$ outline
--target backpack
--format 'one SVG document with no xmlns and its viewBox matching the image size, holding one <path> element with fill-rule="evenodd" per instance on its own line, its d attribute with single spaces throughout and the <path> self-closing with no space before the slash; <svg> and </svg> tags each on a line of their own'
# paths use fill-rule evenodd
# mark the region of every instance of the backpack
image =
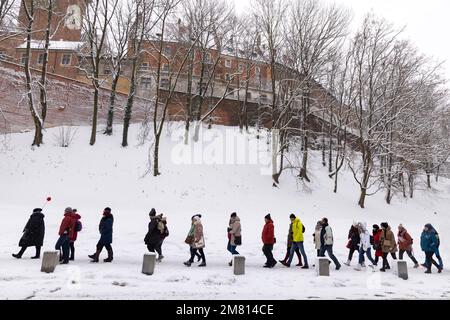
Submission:
<svg viewBox="0 0 450 320">
<path fill-rule="evenodd" d="M 82 229 L 82 225 L 81 221 L 77 220 L 75 224 L 75 228 L 74 228 L 76 232 L 80 232 Z"/>
</svg>

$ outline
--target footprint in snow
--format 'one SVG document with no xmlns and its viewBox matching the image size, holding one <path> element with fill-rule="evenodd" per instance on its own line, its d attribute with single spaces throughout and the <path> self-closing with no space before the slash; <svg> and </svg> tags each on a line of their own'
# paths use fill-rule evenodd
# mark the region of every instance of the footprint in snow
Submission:
<svg viewBox="0 0 450 320">
<path fill-rule="evenodd" d="M 119 286 L 124 287 L 128 284 L 125 282 L 120 282 L 120 283 L 116 281 L 115 280 L 112 284 L 116 286 Z"/>
</svg>

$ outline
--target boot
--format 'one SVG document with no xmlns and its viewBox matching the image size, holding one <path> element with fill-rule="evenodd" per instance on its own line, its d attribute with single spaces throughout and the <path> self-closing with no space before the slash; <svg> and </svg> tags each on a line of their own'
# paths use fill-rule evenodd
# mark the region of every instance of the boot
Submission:
<svg viewBox="0 0 450 320">
<path fill-rule="evenodd" d="M 418 268 L 420 266 L 417 262 L 414 266 L 414 268 Z"/>
<path fill-rule="evenodd" d="M 31 259 L 39 259 L 40 257 L 40 255 L 41 247 L 39 246 L 36 247 L 36 252 L 35 256 L 31 257 Z"/>
<path fill-rule="evenodd" d="M 206 262 L 205 261 L 201 261 L 203 262 L 197 266 L 201 267 L 205 267 L 206 266 Z"/>
<path fill-rule="evenodd" d="M 358 264 L 357 267 L 353 268 L 357 271 L 361 271 L 363 267 L 363 265 L 362 264 Z"/>
<path fill-rule="evenodd" d="M 350 266 L 350 262 L 352 261 L 348 260 L 346 260 L 348 261 L 344 263 L 345 265 Z"/>
<path fill-rule="evenodd" d="M 26 247 L 21 247 L 21 251 L 20 249 L 19 253 L 15 254 L 12 254 L 12 256 L 18 259 L 20 259 L 25 251 L 26 249 Z"/>
<path fill-rule="evenodd" d="M 309 269 L 309 266 L 307 265 L 303 265 L 305 266 L 301 267 L 301 269 Z"/>
<path fill-rule="evenodd" d="M 428 269 L 423 273 L 430 274 L 431 274 L 431 270 L 429 269 Z"/>
<path fill-rule="evenodd" d="M 286 263 L 289 257 L 290 253 L 288 250 L 287 252 L 284 259 L 283 260 L 279 260 L 280 263 L 284 263 L 282 262 Z"/>
<path fill-rule="evenodd" d="M 113 250 L 111 249 L 106 251 L 108 252 L 108 257 L 102 261 L 106 262 L 112 262 L 113 260 Z"/>
<path fill-rule="evenodd" d="M 189 267 L 190 267 L 192 263 L 189 259 L 188 261 L 184 262 L 184 266 L 185 265 Z"/>
<path fill-rule="evenodd" d="M 281 264 L 287 267 L 290 267 L 290 264 L 287 262 L 281 261 Z"/>
<path fill-rule="evenodd" d="M 94 254 L 87 256 L 93 260 L 90 262 L 94 263 L 98 263 L 99 261 L 99 256 L 101 251 L 99 250 L 97 250 Z"/>
</svg>

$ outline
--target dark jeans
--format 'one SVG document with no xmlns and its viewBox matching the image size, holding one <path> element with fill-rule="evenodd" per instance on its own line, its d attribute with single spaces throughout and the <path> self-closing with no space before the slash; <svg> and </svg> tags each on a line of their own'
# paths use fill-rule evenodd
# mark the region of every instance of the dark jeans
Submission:
<svg viewBox="0 0 450 320">
<path fill-rule="evenodd" d="M 416 260 L 411 251 L 405 250 L 400 249 L 399 252 L 399 259 L 402 260 L 403 260 L 403 254 L 406 252 L 409 257 L 413 262 L 414 264 L 418 264 L 417 260 Z"/>
<path fill-rule="evenodd" d="M 426 267 L 428 271 L 432 271 L 431 270 L 432 263 L 439 271 L 441 269 L 439 264 L 433 259 L 433 256 L 435 252 L 425 252 L 426 258 L 426 262 L 425 260 Z"/>
<path fill-rule="evenodd" d="M 104 247 L 105 248 L 106 248 L 108 253 L 108 257 L 112 257 L 113 255 L 113 250 L 111 244 L 102 244 L 98 243 L 96 247 L 96 248 L 99 253 L 100 256 L 100 254 Z"/>
<path fill-rule="evenodd" d="M 375 256 L 374 261 L 376 266 L 378 264 L 380 256 L 379 258 L 379 256 Z"/>
<path fill-rule="evenodd" d="M 198 251 L 201 257 L 203 262 L 206 263 L 206 260 L 205 255 L 203 249 L 204 248 L 196 249 L 190 246 L 190 250 L 191 256 L 189 260 L 192 263 L 194 261 L 194 257 L 199 255 L 198 254 L 197 251 Z"/>
<path fill-rule="evenodd" d="M 355 251 L 359 251 L 359 247 L 356 248 L 352 247 L 351 249 L 350 247 L 348 258 L 349 261 L 351 261 L 354 253 Z"/>
<path fill-rule="evenodd" d="M 75 250 L 74 241 L 70 241 L 69 245 L 70 253 L 70 260 L 74 260 Z"/>
<path fill-rule="evenodd" d="M 20 251 L 19 251 L 18 255 L 21 257 L 28 247 L 29 246 L 25 246 L 21 247 Z M 40 257 L 41 246 L 35 246 L 36 251 L 36 255 L 34 256 L 39 257 Z"/>
<path fill-rule="evenodd" d="M 155 251 L 160 255 L 162 255 L 161 249 L 161 245 L 159 243 L 157 244 L 148 244 L 147 247 L 150 252 L 155 252 Z"/>
<path fill-rule="evenodd" d="M 228 242 L 227 249 L 232 255 L 239 255 L 239 252 L 236 251 L 237 246 L 233 245 L 232 246 L 230 242 Z"/>
<path fill-rule="evenodd" d="M 299 261 L 299 265 L 302 265 L 302 259 L 301 254 L 299 248 L 297 248 L 296 247 L 295 252 L 297 256 Z M 287 249 L 285 257 L 283 261 L 287 262 L 288 259 L 290 255 L 291 247 L 293 246 L 287 246 Z"/>
<path fill-rule="evenodd" d="M 325 245 L 321 247 L 319 255 L 321 257 L 325 257 L 325 252 L 327 252 L 329 257 L 330 258 L 331 258 L 334 263 L 337 266 L 335 267 L 340 267 L 341 265 L 335 256 L 334 256 L 332 247 L 334 247 L 331 245 Z"/>
<path fill-rule="evenodd" d="M 390 268 L 390 266 L 388 262 L 387 257 L 389 253 L 387 253 L 383 252 L 383 256 L 382 257 L 383 261 L 383 265 L 382 267 L 383 269 Z M 390 253 L 393 259 L 396 260 L 397 258 L 396 259 L 396 254 L 394 253 Z"/>
<path fill-rule="evenodd" d="M 69 239 L 67 234 L 62 234 L 55 245 L 55 249 L 61 252 L 61 248 L 62 250 L 62 261 L 66 263 L 68 263 L 69 259 L 69 252 L 70 248 Z"/>
<path fill-rule="evenodd" d="M 443 269 L 443 261 L 440 255 L 439 248 L 440 247 L 438 247 L 435 252 L 436 258 L 438 259 L 440 268 Z"/>
<path fill-rule="evenodd" d="M 304 249 L 304 247 L 303 242 L 292 242 L 289 259 L 288 258 L 287 264 L 291 264 L 295 250 L 298 248 L 300 251 L 304 259 L 304 265 L 308 267 L 308 263 L 306 253 Z"/>
<path fill-rule="evenodd" d="M 276 264 L 276 260 L 274 259 L 272 251 L 273 249 L 273 245 L 268 245 L 264 244 L 262 250 L 266 258 L 266 265 L 270 266 L 274 266 Z"/>
<path fill-rule="evenodd" d="M 371 254 L 371 250 L 370 246 L 367 250 L 368 251 L 364 251 L 362 247 L 361 246 L 359 253 L 359 264 L 362 264 L 364 261 L 364 255 L 365 253 L 367 257 L 370 262 L 374 265 L 378 264 L 377 263 L 372 257 Z"/>
</svg>

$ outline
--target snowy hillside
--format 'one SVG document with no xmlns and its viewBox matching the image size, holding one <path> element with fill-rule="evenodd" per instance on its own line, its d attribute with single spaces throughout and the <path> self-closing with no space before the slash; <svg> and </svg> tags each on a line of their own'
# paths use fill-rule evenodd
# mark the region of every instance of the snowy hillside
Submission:
<svg viewBox="0 0 450 320">
<path fill-rule="evenodd" d="M 409 269 L 410 280 L 399 279 L 391 270 L 385 273 L 353 270 L 358 260 L 355 253 L 351 267 L 344 266 L 337 272 L 332 264 L 330 277 L 316 277 L 314 268 L 303 270 L 298 267 L 285 268 L 279 264 L 273 269 L 262 268 L 265 259 L 261 251 L 261 234 L 265 215 L 270 212 L 274 220 L 277 243 L 274 250 L 276 260 L 284 258 L 290 213 L 298 214 L 306 226 L 305 245 L 311 266 L 316 258 L 311 235 L 317 220 L 327 216 L 335 237 L 334 251 L 341 263 L 347 260 L 346 246 L 348 229 L 353 221 L 366 221 L 368 225 L 388 221 L 396 233 L 398 224 L 403 223 L 414 238 L 414 250 L 419 262 L 424 262 L 424 254 L 420 250 L 420 233 L 425 223 L 432 223 L 441 235 L 441 251 L 445 267 L 450 264 L 450 239 L 447 234 L 450 229 L 450 181 L 442 178 L 433 191 L 417 191 L 415 199 L 407 200 L 395 197 L 391 206 L 385 205 L 382 192 L 368 199 L 364 211 L 357 206 L 358 188 L 347 169 L 340 178 L 338 194 L 332 193 L 333 184 L 319 161 L 311 161 L 311 184 L 306 188 L 287 172 L 283 173 L 279 190 L 272 187 L 271 178 L 263 164 L 267 156 L 265 139 L 256 140 L 253 134 L 248 136 L 248 156 L 237 155 L 234 162 L 229 142 L 236 129 L 218 127 L 203 136 L 204 142 L 196 145 L 198 149 L 189 153 L 190 147 L 183 146 L 182 124 L 172 123 L 161 144 L 161 177 L 143 176 L 147 168 L 149 144 L 138 146 L 138 125 L 131 126 L 130 137 L 135 139 L 126 150 L 120 146 L 120 127 L 116 127 L 114 137 L 99 135 L 95 146 L 88 146 L 90 127 L 79 127 L 71 146 L 67 149 L 56 146 L 57 127 L 47 131 L 45 145 L 35 150 L 31 150 L 32 133 L 13 134 L 9 143 L 9 149 L 0 153 L 0 214 L 2 229 L 0 237 L 0 299 L 284 299 L 407 299 L 450 298 L 450 275 L 446 270 L 441 274 L 424 275 L 424 269 Z M 40 261 L 28 259 L 34 254 L 34 248 L 29 248 L 20 261 L 10 256 L 17 251 L 22 230 L 33 208 L 42 206 L 47 195 L 54 199 L 45 208 L 46 235 L 43 250 L 53 249 L 64 208 L 70 206 L 77 208 L 82 217 L 83 228 L 76 243 L 76 262 L 58 266 L 54 274 L 40 273 Z M 143 241 L 147 227 L 149 210 L 153 207 L 167 216 L 170 233 L 163 246 L 165 259 L 157 265 L 154 276 L 141 275 L 142 255 L 147 252 Z M 98 237 L 98 223 L 105 206 L 111 207 L 114 215 L 114 261 L 110 264 L 92 264 L 87 256 L 93 253 Z M 206 240 L 207 268 L 198 268 L 196 262 L 189 268 L 182 264 L 189 258 L 189 249 L 184 240 L 190 226 L 190 216 L 201 212 Z M 232 255 L 226 250 L 228 218 L 234 210 L 241 217 L 243 245 L 237 250 L 247 258 L 245 276 L 234 276 L 228 264 Z M 260 158 L 260 164 L 256 164 L 256 153 Z M 248 164 L 231 165 L 236 161 Z"/>
</svg>

